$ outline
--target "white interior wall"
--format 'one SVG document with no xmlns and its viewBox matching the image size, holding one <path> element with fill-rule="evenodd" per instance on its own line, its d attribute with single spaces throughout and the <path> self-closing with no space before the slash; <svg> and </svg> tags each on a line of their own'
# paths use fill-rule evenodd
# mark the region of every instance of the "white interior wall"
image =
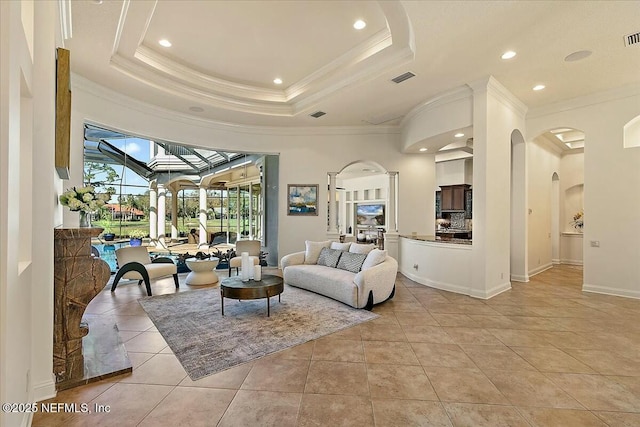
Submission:
<svg viewBox="0 0 640 427">
<path fill-rule="evenodd" d="M 82 164 L 83 125 L 86 121 L 130 133 L 198 146 L 237 151 L 280 154 L 279 222 L 278 251 L 280 256 L 303 249 L 305 240 L 325 240 L 327 227 L 326 215 L 310 216 L 287 216 L 286 211 L 286 185 L 291 183 L 300 184 L 319 184 L 319 201 L 327 200 L 327 172 L 340 170 L 349 162 L 373 160 L 389 171 L 398 171 L 399 227 L 401 233 L 413 231 L 426 232 L 435 220 L 433 211 L 434 197 L 430 190 L 435 176 L 433 156 L 418 154 L 402 154 L 399 149 L 399 134 L 395 128 L 342 128 L 295 130 L 283 128 L 244 127 L 240 129 L 209 122 L 148 105 L 105 89 L 75 75 L 72 80 L 74 101 L 72 108 L 72 164 Z M 69 185 L 81 182 L 82 172 L 80 168 L 73 168 Z M 77 225 L 77 215 L 65 212 L 64 224 Z"/>
<path fill-rule="evenodd" d="M 482 298 L 488 298 L 510 288 L 510 238 L 511 208 L 510 185 L 504 185 L 511 182 L 511 136 L 514 129 L 524 129 L 524 115 L 527 109 L 494 78 L 490 77 L 471 84 L 474 91 L 474 150 L 473 183 L 474 193 L 473 258 L 471 295 Z M 521 243 L 526 249 L 526 241 Z"/>
<path fill-rule="evenodd" d="M 637 197 L 640 186 L 640 148 L 623 148 L 623 126 L 640 114 L 640 86 L 636 85 L 576 99 L 532 112 L 527 121 L 527 128 L 530 135 L 539 135 L 547 130 L 559 127 L 571 127 L 585 132 L 584 166 L 584 202 L 585 216 L 584 239 L 584 290 L 640 298 L 640 214 L 640 197 Z M 591 241 L 599 243 L 599 247 L 591 247 Z"/>
<path fill-rule="evenodd" d="M 561 181 L 563 176 L 560 170 L 561 155 L 544 144 L 534 141 L 528 144 L 527 158 L 528 166 L 528 204 L 530 211 L 528 218 L 528 262 L 530 276 L 552 266 L 552 177 L 554 172 L 559 174 Z"/>
<path fill-rule="evenodd" d="M 0 401 L 5 402 L 27 403 L 53 396 L 55 392 L 52 373 L 53 287 L 53 226 L 55 206 L 53 187 L 58 184 L 56 179 L 43 179 L 43 174 L 49 177 L 53 174 L 54 121 L 55 41 L 56 4 L 52 2 L 0 2 L 0 203 L 0 326 Z M 31 414 L 24 412 L 7 413 L 3 411 L 0 415 L 0 425 L 29 425 Z"/>
</svg>

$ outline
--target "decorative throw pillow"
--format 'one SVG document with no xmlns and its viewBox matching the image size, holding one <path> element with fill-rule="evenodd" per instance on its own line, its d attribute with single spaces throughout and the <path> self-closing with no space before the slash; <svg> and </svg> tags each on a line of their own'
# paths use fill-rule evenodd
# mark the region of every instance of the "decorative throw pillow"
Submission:
<svg viewBox="0 0 640 427">
<path fill-rule="evenodd" d="M 351 242 L 342 243 L 338 242 L 331 242 L 330 248 L 333 249 L 335 249 L 343 251 L 348 251 L 350 247 L 351 243 Z"/>
<path fill-rule="evenodd" d="M 362 270 L 365 270 L 381 263 L 384 261 L 387 255 L 387 250 L 374 249 L 368 253 L 366 258 L 362 266 Z"/>
<path fill-rule="evenodd" d="M 336 268 L 338 261 L 340 257 L 343 252 L 339 250 L 327 248 L 322 248 L 319 256 L 317 264 L 322 265 L 329 267 Z"/>
<path fill-rule="evenodd" d="M 360 254 L 349 252 L 342 252 L 337 265 L 337 268 L 355 273 L 359 272 L 367 255 L 365 254 Z"/>
<path fill-rule="evenodd" d="M 374 244 L 362 244 L 352 243 L 349 249 L 349 252 L 353 253 L 362 254 L 367 254 L 376 247 L 375 246 Z"/>
<path fill-rule="evenodd" d="M 304 264 L 317 264 L 318 259 L 320 252 L 322 248 L 327 248 L 331 245 L 329 240 L 325 241 L 317 242 L 307 240 L 305 243 L 305 257 Z"/>
</svg>

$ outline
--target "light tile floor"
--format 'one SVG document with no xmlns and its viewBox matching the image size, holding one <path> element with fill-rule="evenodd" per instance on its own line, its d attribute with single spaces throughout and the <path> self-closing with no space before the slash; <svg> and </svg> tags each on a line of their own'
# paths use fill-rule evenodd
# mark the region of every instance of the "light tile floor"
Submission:
<svg viewBox="0 0 640 427">
<path fill-rule="evenodd" d="M 192 382 L 136 300 L 145 292 L 135 284 L 119 286 L 114 295 L 107 288 L 88 306 L 88 313 L 115 316 L 134 368 L 133 373 L 62 392 L 50 401 L 109 405 L 110 413 L 76 414 L 35 414 L 33 426 L 321 426 L 600 426 L 640 426 L 640 301 L 581 292 L 582 269 L 563 265 L 537 275 L 527 284 L 513 283 L 513 289 L 486 301 L 425 287 L 399 275 L 395 298 L 374 308 L 381 318 Z M 176 292 L 171 278 L 154 283 L 154 294 Z M 190 291 L 184 284 L 178 292 Z"/>
</svg>

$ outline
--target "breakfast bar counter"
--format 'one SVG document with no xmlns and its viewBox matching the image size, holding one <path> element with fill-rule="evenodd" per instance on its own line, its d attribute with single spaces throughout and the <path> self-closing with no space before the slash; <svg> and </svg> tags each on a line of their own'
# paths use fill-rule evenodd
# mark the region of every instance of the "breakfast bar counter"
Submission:
<svg viewBox="0 0 640 427">
<path fill-rule="evenodd" d="M 457 239 L 443 240 L 435 236 L 423 235 L 401 235 L 399 241 L 399 271 L 407 277 L 416 282 L 435 288 L 468 295 L 471 287 L 472 241 L 467 239 Z"/>
</svg>

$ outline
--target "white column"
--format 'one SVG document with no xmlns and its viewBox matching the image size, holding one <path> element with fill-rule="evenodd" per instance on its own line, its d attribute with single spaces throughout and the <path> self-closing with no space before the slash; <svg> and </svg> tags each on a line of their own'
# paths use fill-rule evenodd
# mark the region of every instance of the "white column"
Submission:
<svg viewBox="0 0 640 427">
<path fill-rule="evenodd" d="M 166 237 L 165 233 L 166 224 L 166 210 L 165 206 L 166 196 L 166 190 L 164 184 L 158 183 L 157 187 L 158 195 L 158 204 L 157 208 L 158 216 L 158 241 L 156 246 L 159 248 L 166 248 Z"/>
<path fill-rule="evenodd" d="M 396 179 L 398 172 L 396 171 L 388 171 L 389 181 L 387 211 L 387 228 L 384 237 L 384 247 L 390 256 L 396 259 L 399 257 L 399 239 L 396 214 L 397 208 Z"/>
<path fill-rule="evenodd" d="M 156 182 L 150 183 L 149 198 L 149 205 L 150 203 L 149 212 L 149 216 L 150 238 L 152 244 L 156 244 L 158 235 L 158 229 L 157 218 L 158 220 L 157 211 L 157 197 Z"/>
<path fill-rule="evenodd" d="M 338 232 L 336 225 L 337 224 L 336 217 L 336 210 L 335 206 L 336 198 L 336 178 L 337 172 L 329 172 L 329 220 L 329 225 L 328 232 L 334 234 Z"/>
<path fill-rule="evenodd" d="M 199 189 L 199 241 L 200 246 L 207 246 L 208 242 L 207 229 L 206 230 L 207 219 L 207 215 L 206 211 L 207 207 L 207 196 L 206 187 L 201 186 Z"/>
<path fill-rule="evenodd" d="M 178 237 L 178 189 L 172 189 L 172 197 L 171 220 L 171 241 L 177 241 Z"/>
<path fill-rule="evenodd" d="M 389 189 L 388 193 L 389 197 L 388 212 L 387 216 L 388 218 L 388 232 L 392 232 L 397 233 L 398 230 L 396 216 L 396 177 L 399 172 L 392 172 L 388 172 L 389 178 Z"/>
</svg>

